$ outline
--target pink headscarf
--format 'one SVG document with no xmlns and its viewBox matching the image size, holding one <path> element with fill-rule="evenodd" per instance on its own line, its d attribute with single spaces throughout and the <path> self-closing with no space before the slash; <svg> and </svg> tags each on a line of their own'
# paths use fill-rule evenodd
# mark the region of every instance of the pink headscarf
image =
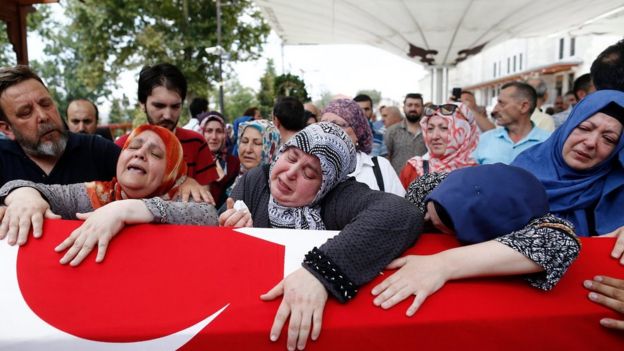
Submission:
<svg viewBox="0 0 624 351">
<path fill-rule="evenodd" d="M 442 118 L 448 122 L 449 137 L 447 141 L 447 147 L 443 155 L 435 156 L 429 153 L 429 172 L 448 172 L 460 168 L 477 165 L 477 163 L 471 156 L 472 152 L 476 149 L 479 139 L 479 135 L 474 117 L 472 113 L 467 106 L 459 103 L 458 107 L 452 115 L 442 115 L 438 109 L 432 116 L 423 116 L 420 122 L 424 140 L 428 150 L 431 142 L 431 137 L 427 130 L 427 124 L 430 118 L 437 116 Z M 418 178 L 424 174 L 423 164 L 423 156 L 417 156 L 408 160 L 408 164 L 412 165 L 416 170 Z"/>
</svg>

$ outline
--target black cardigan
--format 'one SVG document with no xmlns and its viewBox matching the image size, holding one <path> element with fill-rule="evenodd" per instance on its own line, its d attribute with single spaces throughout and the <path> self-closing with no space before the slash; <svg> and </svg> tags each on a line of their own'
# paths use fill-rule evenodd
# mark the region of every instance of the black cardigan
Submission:
<svg viewBox="0 0 624 351">
<path fill-rule="evenodd" d="M 354 295 L 346 292 L 339 285 L 350 282 L 357 287 L 368 282 L 378 275 L 388 263 L 402 253 L 416 241 L 422 231 L 423 215 L 417 208 L 406 200 L 393 194 L 372 190 L 366 185 L 351 178 L 336 186 L 321 201 L 321 215 L 327 230 L 340 230 L 339 234 L 325 243 L 317 250 L 307 256 L 302 265 L 318 278 L 332 295 L 343 303 Z M 257 167 L 244 174 L 230 196 L 236 200 L 244 200 L 252 215 L 254 227 L 270 227 L 268 212 L 268 205 L 270 193 L 268 178 L 268 167 Z M 326 269 L 334 267 L 347 279 L 335 280 L 331 274 L 324 273 Z M 319 268 L 312 256 L 322 258 L 324 262 L 330 261 L 329 267 L 325 264 Z"/>
</svg>

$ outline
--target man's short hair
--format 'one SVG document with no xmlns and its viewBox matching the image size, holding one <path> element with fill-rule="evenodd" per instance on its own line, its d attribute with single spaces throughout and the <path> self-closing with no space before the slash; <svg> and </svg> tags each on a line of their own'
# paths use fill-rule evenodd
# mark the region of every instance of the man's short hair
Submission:
<svg viewBox="0 0 624 351">
<path fill-rule="evenodd" d="M 83 101 L 87 102 L 92 105 L 95 111 L 95 120 L 96 122 L 99 121 L 99 110 L 96 104 L 89 100 L 84 98 L 79 98 L 81 99 L 76 99 L 69 102 L 67 106 L 66 113 L 66 118 L 69 119 L 69 108 L 72 103 L 78 101 Z"/>
<path fill-rule="evenodd" d="M 364 94 L 359 94 L 353 98 L 353 101 L 358 102 L 363 102 L 367 101 L 370 103 L 371 109 L 373 106 L 373 102 L 372 98 L 368 95 Z"/>
<path fill-rule="evenodd" d="M 286 130 L 295 132 L 304 129 L 307 125 L 307 120 L 305 117 L 303 104 L 295 97 L 286 96 L 278 99 L 273 108 L 273 116 L 278 119 L 280 123 Z"/>
<path fill-rule="evenodd" d="M 589 72 L 578 77 L 574 82 L 573 86 L 573 90 L 574 94 L 578 101 L 580 98 L 578 94 L 576 93 L 579 91 L 584 91 L 585 93 L 589 93 L 592 88 L 593 84 L 591 74 L 590 76 Z"/>
<path fill-rule="evenodd" d="M 474 93 L 471 91 L 466 90 L 462 90 L 460 95 L 466 94 L 470 95 L 474 97 Z"/>
<path fill-rule="evenodd" d="M 197 118 L 200 113 L 208 111 L 208 100 L 204 98 L 199 97 L 195 97 L 191 102 L 189 106 L 189 110 L 192 118 Z"/>
<path fill-rule="evenodd" d="M 6 67 L 0 67 L 0 96 L 9 88 L 14 85 L 18 84 L 22 82 L 30 79 L 34 79 L 39 82 L 47 89 L 46 85 L 43 83 L 42 79 L 27 66 L 23 65 L 16 65 L 18 66 Z M 8 120 L 0 105 L 0 121 L 8 122 Z"/>
<path fill-rule="evenodd" d="M 162 63 L 152 66 L 144 66 L 140 73 L 138 83 L 138 98 L 141 103 L 145 104 L 153 89 L 159 86 L 162 86 L 169 90 L 177 92 L 180 96 L 183 102 L 187 93 L 187 80 L 180 70 L 174 65 L 167 63 Z"/>
<path fill-rule="evenodd" d="M 508 89 L 506 88 L 512 87 L 516 89 L 515 93 L 513 94 L 514 98 L 523 98 L 528 100 L 529 104 L 529 109 L 528 114 L 531 115 L 534 111 L 536 107 L 537 101 L 537 94 L 535 89 L 530 85 L 526 83 L 522 82 L 515 81 L 504 84 L 501 88 L 501 90 Z"/>
<path fill-rule="evenodd" d="M 254 116 L 259 109 L 260 108 L 253 106 L 255 107 L 250 107 L 244 111 L 243 116 L 254 117 Z"/>
<path fill-rule="evenodd" d="M 421 94 L 417 93 L 409 93 L 405 96 L 403 104 L 404 102 L 404 105 L 408 98 L 409 99 L 418 99 L 422 101 L 420 102 L 423 102 L 423 98 Z"/>
<path fill-rule="evenodd" d="M 624 91 L 624 38 L 616 43 L 608 47 L 602 52 L 598 56 L 591 65 L 590 72 L 592 80 L 596 90 L 612 89 L 615 90 Z"/>
</svg>

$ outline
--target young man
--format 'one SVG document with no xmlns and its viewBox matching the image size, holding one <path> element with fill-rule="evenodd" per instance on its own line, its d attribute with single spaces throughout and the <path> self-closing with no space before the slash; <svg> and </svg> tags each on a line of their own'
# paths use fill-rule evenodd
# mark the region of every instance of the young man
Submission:
<svg viewBox="0 0 624 351">
<path fill-rule="evenodd" d="M 153 66 L 146 66 L 141 70 L 138 83 L 138 97 L 141 107 L 146 114 L 148 123 L 167 128 L 175 133 L 182 145 L 184 153 L 184 159 L 187 164 L 189 177 L 194 179 L 201 185 L 205 186 L 218 179 L 218 175 L 214 159 L 203 136 L 197 132 L 177 127 L 187 90 L 187 81 L 181 71 L 172 64 L 163 63 Z M 122 146 L 127 138 L 127 134 L 116 141 L 117 145 Z"/>
</svg>

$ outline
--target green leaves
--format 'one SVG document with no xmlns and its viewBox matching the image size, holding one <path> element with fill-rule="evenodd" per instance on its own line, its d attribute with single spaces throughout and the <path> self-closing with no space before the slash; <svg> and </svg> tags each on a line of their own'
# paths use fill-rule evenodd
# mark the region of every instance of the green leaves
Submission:
<svg viewBox="0 0 624 351">
<path fill-rule="evenodd" d="M 63 112 L 66 101 L 78 97 L 88 98 L 96 101 L 101 98 L 110 99 L 111 91 L 119 87 L 118 78 L 122 72 L 136 69 L 148 64 L 167 62 L 177 65 L 189 80 L 189 96 L 207 96 L 217 84 L 218 74 L 218 56 L 206 53 L 205 48 L 217 46 L 216 0 L 66 0 L 61 3 L 66 19 L 58 23 L 52 17 L 51 11 L 47 5 L 38 5 L 36 13 L 29 16 L 29 28 L 36 31 L 45 41 L 44 58 L 41 62 L 31 62 L 52 90 Z M 237 0 L 231 4 L 226 0 L 222 0 L 222 46 L 230 60 L 224 60 L 225 77 L 230 74 L 230 62 L 252 60 L 259 57 L 270 29 L 250 0 Z M 0 21 L 0 64 L 14 64 L 14 55 L 11 46 L 8 51 L 4 24 Z M 131 99 L 136 99 L 134 91 L 124 91 Z"/>
</svg>

